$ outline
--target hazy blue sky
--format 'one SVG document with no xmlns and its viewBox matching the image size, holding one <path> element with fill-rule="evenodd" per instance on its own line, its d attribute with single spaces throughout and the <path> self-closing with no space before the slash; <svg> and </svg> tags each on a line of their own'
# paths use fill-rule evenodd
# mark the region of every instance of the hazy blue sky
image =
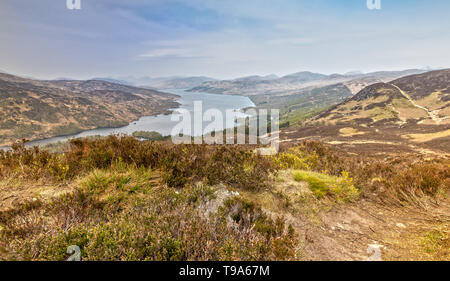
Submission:
<svg viewBox="0 0 450 281">
<path fill-rule="evenodd" d="M 69 77 L 78 78 L 88 78 L 94 76 L 140 76 L 205 75 L 220 78 L 228 78 L 256 74 L 285 74 L 305 70 L 327 73 L 344 72 L 356 70 L 365 71 L 429 67 L 450 67 L 450 0 L 382 0 L 382 10 L 368 10 L 365 0 L 182 0 L 82 0 L 82 10 L 67 10 L 65 0 L 0 0 L 0 70 L 41 78 Z"/>
</svg>

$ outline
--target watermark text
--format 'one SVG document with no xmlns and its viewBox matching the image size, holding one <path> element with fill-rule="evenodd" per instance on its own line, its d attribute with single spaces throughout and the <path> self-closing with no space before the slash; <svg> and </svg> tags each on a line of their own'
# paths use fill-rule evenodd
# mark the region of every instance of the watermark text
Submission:
<svg viewBox="0 0 450 281">
<path fill-rule="evenodd" d="M 380 10 L 381 8 L 381 0 L 367 0 L 367 8 L 371 10 Z"/>
<path fill-rule="evenodd" d="M 81 8 L 81 0 L 66 0 L 66 5 L 67 9 L 72 10 L 80 10 Z"/>
</svg>

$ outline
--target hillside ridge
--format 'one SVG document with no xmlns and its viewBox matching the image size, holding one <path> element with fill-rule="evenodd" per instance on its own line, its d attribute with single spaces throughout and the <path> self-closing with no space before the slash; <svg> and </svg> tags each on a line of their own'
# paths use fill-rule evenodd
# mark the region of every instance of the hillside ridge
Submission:
<svg viewBox="0 0 450 281">
<path fill-rule="evenodd" d="M 32 80 L 8 74 L 0 74 L 0 146 L 8 145 L 23 138 L 31 140 L 47 138 L 55 136 L 75 134 L 81 131 L 98 128 L 123 126 L 143 116 L 168 113 L 170 109 L 180 105 L 175 101 L 176 95 L 163 93 L 152 90 L 97 80 Z"/>
</svg>

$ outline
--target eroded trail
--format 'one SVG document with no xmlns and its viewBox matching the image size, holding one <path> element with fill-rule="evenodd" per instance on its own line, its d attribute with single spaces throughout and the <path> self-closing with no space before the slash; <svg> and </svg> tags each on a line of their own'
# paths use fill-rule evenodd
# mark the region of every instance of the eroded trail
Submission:
<svg viewBox="0 0 450 281">
<path fill-rule="evenodd" d="M 429 237 L 435 233 L 448 233 L 450 229 L 450 209 L 448 204 L 442 204 L 438 206 L 430 206 L 426 209 L 411 207 L 395 207 L 377 204 L 363 200 L 351 206 L 334 209 L 324 215 L 322 224 L 319 231 L 314 235 L 310 235 L 310 239 L 313 243 L 306 247 L 314 259 L 347 260 L 425 260 L 434 259 L 437 255 L 427 255 L 427 243 L 433 243 Z M 443 253 L 444 257 L 449 253 Z M 376 255 L 379 250 L 379 256 Z"/>
<path fill-rule="evenodd" d="M 438 117 L 435 112 L 431 111 L 425 107 L 422 106 L 417 104 L 409 95 L 400 88 L 397 86 L 393 84 L 390 84 L 400 91 L 400 93 L 415 107 L 424 110 L 433 121 L 438 125 L 445 119 Z"/>
<path fill-rule="evenodd" d="M 445 249 L 445 244 L 450 246 L 450 206 L 449 202 L 423 208 L 415 207 L 395 207 L 389 204 L 386 205 L 363 199 L 353 204 L 337 206 L 328 211 L 321 213 L 312 221 L 290 213 L 282 214 L 294 228 L 302 241 L 301 260 L 338 261 L 354 261 L 427 260 L 444 260 L 450 258 L 450 249 Z M 444 246 L 440 248 L 435 245 L 434 239 L 439 239 L 438 243 Z"/>
<path fill-rule="evenodd" d="M 306 182 L 297 182 L 289 177 L 289 171 L 283 171 L 270 190 L 258 193 L 241 192 L 241 195 L 261 204 L 264 210 L 274 218 L 283 217 L 286 221 L 286 225 L 291 225 L 296 231 L 300 246 L 298 250 L 300 260 L 334 261 L 401 260 L 444 260 L 450 258 L 450 249 L 446 252 L 443 245 L 450 244 L 450 200 L 448 196 L 439 201 L 421 201 L 417 204 L 400 204 L 400 201 L 387 198 L 380 199 L 375 193 L 361 194 L 359 199 L 352 203 L 328 205 L 331 201 L 321 201 L 308 196 L 311 192 L 310 188 Z M 287 206 L 284 202 L 290 202 Z"/>
</svg>

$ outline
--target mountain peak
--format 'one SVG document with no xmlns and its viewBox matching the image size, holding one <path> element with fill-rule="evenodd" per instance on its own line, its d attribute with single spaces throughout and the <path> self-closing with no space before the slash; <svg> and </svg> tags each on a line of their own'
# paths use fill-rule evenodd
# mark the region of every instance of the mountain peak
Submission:
<svg viewBox="0 0 450 281">
<path fill-rule="evenodd" d="M 309 82 L 326 78 L 327 76 L 323 74 L 310 72 L 308 71 L 301 71 L 303 72 L 299 72 L 287 75 L 280 78 L 282 80 L 289 83 Z"/>
</svg>

